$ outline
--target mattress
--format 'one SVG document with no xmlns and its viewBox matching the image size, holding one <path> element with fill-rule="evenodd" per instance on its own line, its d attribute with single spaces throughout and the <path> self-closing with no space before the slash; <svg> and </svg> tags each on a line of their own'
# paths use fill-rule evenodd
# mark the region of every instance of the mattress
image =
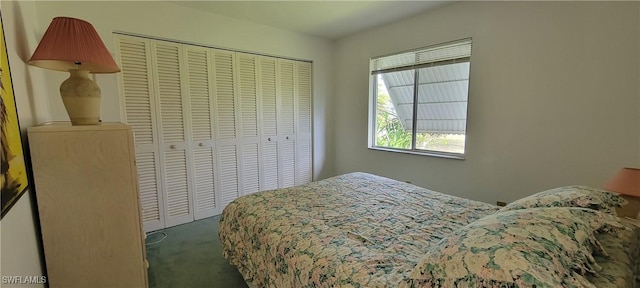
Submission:
<svg viewBox="0 0 640 288">
<path fill-rule="evenodd" d="M 221 215 L 219 234 L 223 247 L 223 254 L 240 272 L 251 287 L 395 287 L 412 270 L 428 248 L 453 231 L 484 216 L 496 212 L 499 207 L 489 204 L 440 193 L 406 183 L 370 174 L 355 172 L 300 186 L 257 193 L 238 198 L 227 206 Z"/>
<path fill-rule="evenodd" d="M 221 215 L 219 234 L 223 247 L 223 254 L 240 271 L 250 287 L 394 287 L 412 282 L 407 277 L 428 250 L 454 231 L 474 221 L 497 211 L 499 207 L 493 205 L 440 193 L 402 182 L 366 173 L 350 173 L 300 186 L 262 192 L 238 198 L 227 206 Z M 640 287 L 639 276 L 640 229 L 638 220 L 620 219 L 624 227 L 615 231 L 597 233 L 596 237 L 606 254 L 593 254 L 598 268 L 596 273 L 587 273 L 588 287 L 608 288 L 619 287 Z"/>
<path fill-rule="evenodd" d="M 615 233 L 602 233 L 597 235 L 598 240 L 606 252 L 607 256 L 601 255 L 594 256 L 601 269 L 597 274 L 588 275 L 588 280 L 597 287 L 605 288 L 632 287 L 640 287 L 640 279 L 637 279 L 640 274 L 640 270 L 638 257 L 640 250 L 640 221 L 631 219 L 620 219 L 625 228 Z"/>
</svg>

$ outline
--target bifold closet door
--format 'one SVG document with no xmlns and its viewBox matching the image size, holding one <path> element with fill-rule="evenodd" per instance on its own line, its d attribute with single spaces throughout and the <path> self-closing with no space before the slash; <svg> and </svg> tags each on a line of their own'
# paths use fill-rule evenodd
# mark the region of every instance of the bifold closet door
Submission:
<svg viewBox="0 0 640 288">
<path fill-rule="evenodd" d="M 294 186 L 312 181 L 312 80 L 311 63 L 123 35 L 115 35 L 122 71 L 119 76 L 123 100 L 122 104 L 123 120 L 133 127 L 144 231 L 156 230 L 219 214 L 226 205 L 240 196 L 266 190 Z"/>
<path fill-rule="evenodd" d="M 221 211 L 229 203 L 234 200 L 239 196 L 238 145 L 237 137 L 239 128 L 237 110 L 239 106 L 235 91 L 236 90 L 235 71 L 235 53 L 228 51 L 217 51 L 213 57 L 215 94 L 215 117 L 217 125 L 216 149 L 218 173 L 219 193 L 219 201 Z"/>
<path fill-rule="evenodd" d="M 146 39 L 119 35 L 116 39 L 116 44 L 119 48 L 119 57 L 122 73 L 118 73 L 123 99 L 123 110 L 124 122 L 131 126 L 134 134 L 134 138 L 142 221 L 144 231 L 151 231 L 165 228 L 163 194 L 158 192 L 163 190 L 161 178 L 159 140 L 156 118 L 155 100 L 152 81 L 153 75 L 152 71 L 150 42 Z"/>
<path fill-rule="evenodd" d="M 311 182 L 313 177 L 312 168 L 312 95 L 312 71 L 311 63 L 299 61 L 295 63 L 296 73 L 296 120 L 296 153 L 295 157 L 296 185 L 299 185 Z"/>
<path fill-rule="evenodd" d="M 280 184 L 280 188 L 289 187 L 296 185 L 295 176 L 296 147 L 295 98 L 295 61 L 278 59 L 278 69 L 277 73 L 278 81 L 279 111 L 279 125 L 280 131 L 278 147 L 279 148 Z"/>
<path fill-rule="evenodd" d="M 239 143 L 240 151 L 239 155 L 240 187 L 240 195 L 248 195 L 260 191 L 259 155 L 260 145 L 259 131 L 258 94 L 258 57 L 252 54 L 236 53 L 238 86 L 237 93 L 239 101 L 239 116 L 240 124 Z"/>
<path fill-rule="evenodd" d="M 311 63 L 291 60 L 264 57 L 260 60 L 259 79 L 260 87 L 262 148 L 263 189 L 283 188 L 307 183 L 312 181 L 311 144 Z"/>
<path fill-rule="evenodd" d="M 120 81 L 123 98 L 124 121 L 131 125 L 134 133 L 142 218 L 145 231 L 152 231 L 192 221 L 194 217 L 192 199 L 192 151 L 190 141 L 189 104 L 188 97 L 183 97 L 188 91 L 185 83 L 186 63 L 182 45 L 164 41 L 159 41 L 130 36 L 118 35 L 116 41 L 119 47 L 122 70 Z"/>
<path fill-rule="evenodd" d="M 258 60 L 260 76 L 259 81 L 261 119 L 260 123 L 261 133 L 261 167 L 262 183 L 261 190 L 270 190 L 279 188 L 279 177 L 280 173 L 279 162 L 279 152 L 278 145 L 279 141 L 278 116 L 278 105 L 276 73 L 277 58 L 259 56 Z"/>
<path fill-rule="evenodd" d="M 188 141 L 189 137 L 188 114 L 186 110 L 189 105 L 188 97 L 185 98 L 186 90 L 183 72 L 185 74 L 183 50 L 182 44 L 151 40 L 152 63 L 156 69 L 154 80 L 156 99 L 156 109 L 159 113 L 157 119 L 159 123 L 160 153 L 160 163 L 163 174 L 165 225 L 168 227 L 193 221 L 194 217 L 193 212 L 191 186 L 189 175 L 192 175 L 191 150 Z"/>
<path fill-rule="evenodd" d="M 193 201 L 194 219 L 196 220 L 216 215 L 220 213 L 216 197 L 217 171 L 215 167 L 216 158 L 214 138 L 214 93 L 213 89 L 214 78 L 213 74 L 214 68 L 212 59 L 216 52 L 211 49 L 184 45 L 186 59 L 188 97 L 190 104 L 190 111 L 191 140 L 189 141 L 192 152 L 193 165 L 191 178 L 193 182 Z"/>
</svg>

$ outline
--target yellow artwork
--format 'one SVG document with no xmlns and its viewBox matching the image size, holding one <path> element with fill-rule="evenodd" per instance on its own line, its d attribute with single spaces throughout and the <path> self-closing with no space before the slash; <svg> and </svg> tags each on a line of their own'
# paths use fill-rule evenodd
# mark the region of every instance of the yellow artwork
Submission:
<svg viewBox="0 0 640 288">
<path fill-rule="evenodd" d="M 1 81 L 0 90 L 0 131 L 1 139 L 0 169 L 1 175 L 0 179 L 1 193 L 1 217 L 4 217 L 9 210 L 18 199 L 25 192 L 28 182 L 19 126 L 12 83 L 4 34 L 1 18 L 0 19 L 0 45 L 1 49 L 0 70 Z"/>
</svg>

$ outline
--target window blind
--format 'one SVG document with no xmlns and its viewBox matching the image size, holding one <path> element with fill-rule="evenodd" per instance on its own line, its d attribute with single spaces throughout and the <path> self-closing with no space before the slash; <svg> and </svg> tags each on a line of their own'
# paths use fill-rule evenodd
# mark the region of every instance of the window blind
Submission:
<svg viewBox="0 0 640 288">
<path fill-rule="evenodd" d="M 370 62 L 370 71 L 372 75 L 391 72 L 398 71 L 443 65 L 466 62 L 470 62 L 472 43 L 471 37 L 466 39 L 458 40 L 401 53 L 391 55 L 372 58 Z"/>
</svg>

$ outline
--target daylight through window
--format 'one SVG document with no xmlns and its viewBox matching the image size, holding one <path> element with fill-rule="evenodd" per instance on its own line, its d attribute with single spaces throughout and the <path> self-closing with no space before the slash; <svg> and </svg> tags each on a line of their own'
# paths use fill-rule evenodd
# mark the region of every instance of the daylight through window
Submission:
<svg viewBox="0 0 640 288">
<path fill-rule="evenodd" d="M 375 58 L 371 59 L 370 70 L 373 84 L 371 88 L 370 138 L 369 148 L 464 158 L 471 49 L 471 38 L 423 48 L 413 51 Z"/>
</svg>

